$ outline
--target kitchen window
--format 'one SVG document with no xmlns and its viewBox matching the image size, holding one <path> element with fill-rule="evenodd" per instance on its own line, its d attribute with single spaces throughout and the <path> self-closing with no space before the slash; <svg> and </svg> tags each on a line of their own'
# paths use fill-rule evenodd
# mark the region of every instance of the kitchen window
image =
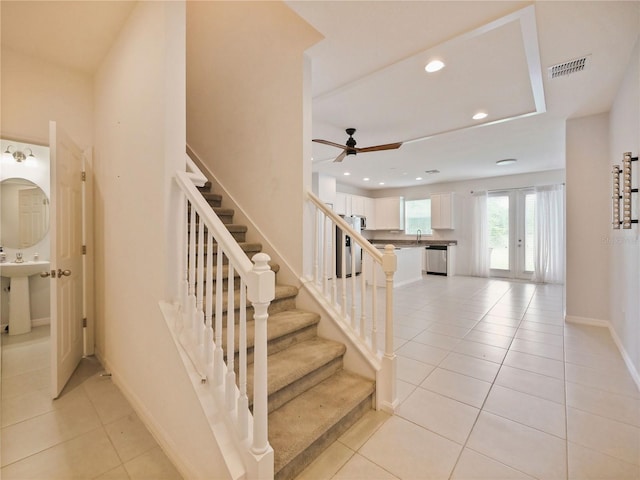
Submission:
<svg viewBox="0 0 640 480">
<path fill-rule="evenodd" d="M 415 235 L 419 229 L 423 235 L 432 235 L 431 222 L 431 199 L 420 199 L 418 200 L 405 200 L 405 234 Z"/>
</svg>

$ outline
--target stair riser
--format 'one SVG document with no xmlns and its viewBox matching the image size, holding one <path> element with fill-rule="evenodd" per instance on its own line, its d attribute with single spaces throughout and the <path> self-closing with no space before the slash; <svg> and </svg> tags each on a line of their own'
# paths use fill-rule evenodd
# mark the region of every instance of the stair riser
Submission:
<svg viewBox="0 0 640 480">
<path fill-rule="evenodd" d="M 269 340 L 267 344 L 267 355 L 271 355 L 287 348 L 299 342 L 311 339 L 317 336 L 317 323 L 301 329 L 295 332 L 273 339 Z M 250 346 L 247 350 L 247 364 L 253 364 L 254 358 L 254 348 Z M 236 351 L 235 356 L 236 367 L 238 365 L 239 359 L 239 353 Z"/>
<path fill-rule="evenodd" d="M 268 402 L 268 412 L 272 412 L 292 399 L 305 392 L 343 368 L 343 357 L 340 356 L 293 383 L 282 389 L 269 395 Z"/>
<path fill-rule="evenodd" d="M 271 303 L 268 309 L 268 313 L 272 314 L 281 312 L 295 308 L 295 297 L 288 298 L 274 299 Z M 247 319 L 253 318 L 254 314 L 253 306 L 248 306 L 247 311 Z M 226 326 L 227 320 L 226 301 L 223 309 L 222 321 Z M 235 308 L 234 313 L 235 324 L 237 325 L 239 321 L 239 308 Z M 203 305 L 206 305 L 206 299 L 203 299 Z M 214 311 L 215 309 L 215 298 L 214 300 Z"/>
<path fill-rule="evenodd" d="M 246 242 L 246 232 L 230 232 L 233 237 L 237 242 L 241 243 Z M 197 226 L 195 230 L 196 236 L 199 230 Z M 188 233 L 191 233 L 191 227 L 187 228 Z M 198 240 L 196 237 L 196 245 L 198 244 Z M 205 240 L 205 249 L 206 247 L 207 242 Z"/>
<path fill-rule="evenodd" d="M 311 462 L 350 428 L 368 411 L 372 408 L 374 403 L 373 393 L 353 409 L 336 424 L 328 430 L 303 452 L 274 474 L 274 480 L 288 480 L 293 479 L 301 473 Z"/>
</svg>

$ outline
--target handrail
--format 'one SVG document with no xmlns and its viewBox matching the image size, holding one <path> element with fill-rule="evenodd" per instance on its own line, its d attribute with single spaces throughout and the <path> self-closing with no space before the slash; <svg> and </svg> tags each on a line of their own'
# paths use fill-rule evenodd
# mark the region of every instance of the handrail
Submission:
<svg viewBox="0 0 640 480">
<path fill-rule="evenodd" d="M 362 244 L 362 248 L 366 249 L 368 253 L 378 260 L 378 263 L 382 263 L 382 254 L 367 240 L 354 230 L 338 215 L 332 210 L 327 207 L 316 195 L 309 191 L 306 193 L 315 206 L 320 210 L 344 231 L 354 238 L 358 237 L 363 240 Z"/>
<path fill-rule="evenodd" d="M 332 318 L 346 330 L 376 371 L 376 406 L 392 413 L 397 405 L 396 387 L 396 362 L 393 345 L 393 279 L 397 264 L 397 260 L 393 245 L 386 245 L 383 254 L 342 218 L 325 205 L 313 192 L 307 191 L 307 198 L 315 210 L 313 245 L 313 270 L 311 274 L 312 281 L 307 283 L 311 292 L 321 298 L 324 303 L 332 307 Z M 384 344 L 382 352 L 377 347 L 377 336 L 383 333 L 378 330 L 377 286 L 385 289 L 384 302 Z M 358 249 L 353 247 L 354 243 L 362 249 L 361 272 L 357 272 L 358 258 Z M 347 249 L 345 242 L 345 236 L 350 237 L 350 264 L 345 260 Z M 382 272 L 383 278 L 377 278 L 378 269 Z M 356 278 L 359 273 L 360 279 Z"/>
<path fill-rule="evenodd" d="M 268 308 L 275 295 L 275 275 L 269 265 L 270 257 L 264 253 L 258 253 L 250 259 L 195 185 L 203 187 L 208 180 L 192 160 L 186 155 L 185 170 L 176 172 L 174 178 L 181 194 L 179 212 L 181 231 L 179 257 L 181 278 L 181 293 L 178 305 L 179 314 L 172 331 L 174 338 L 200 377 L 202 387 L 208 391 L 231 435 L 232 444 L 243 460 L 247 478 L 273 479 L 273 450 L 268 441 L 267 332 Z M 254 332 L 253 353 L 253 400 L 248 399 L 247 323 L 250 319 L 249 306 L 253 307 Z M 215 430 L 216 419 L 211 418 L 211 429 Z"/>
</svg>

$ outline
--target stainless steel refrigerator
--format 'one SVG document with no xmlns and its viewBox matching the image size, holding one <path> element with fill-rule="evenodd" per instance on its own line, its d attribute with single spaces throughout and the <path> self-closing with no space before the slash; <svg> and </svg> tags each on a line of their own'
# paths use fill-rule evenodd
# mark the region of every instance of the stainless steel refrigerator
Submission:
<svg viewBox="0 0 640 480">
<path fill-rule="evenodd" d="M 343 233 L 340 228 L 336 228 L 336 274 L 338 278 L 347 277 L 360 274 L 362 266 L 362 247 L 353 241 L 349 235 Z M 352 229 L 359 233 L 361 232 L 361 217 L 357 216 L 341 216 Z M 342 250 L 343 241 L 345 246 L 344 250 L 345 258 L 345 272 L 342 271 Z M 352 271 L 352 260 L 355 256 L 355 272 Z"/>
</svg>

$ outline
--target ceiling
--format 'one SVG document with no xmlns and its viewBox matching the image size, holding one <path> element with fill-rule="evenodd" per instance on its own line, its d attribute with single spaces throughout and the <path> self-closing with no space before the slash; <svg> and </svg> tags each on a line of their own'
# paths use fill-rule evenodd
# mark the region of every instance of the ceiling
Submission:
<svg viewBox="0 0 640 480">
<path fill-rule="evenodd" d="M 289 6 L 326 37 L 307 52 L 312 60 L 313 98 L 313 136 L 342 144 L 346 142 L 345 128 L 355 127 L 359 147 L 402 141 L 406 143 L 398 150 L 349 156 L 341 163 L 331 162 L 341 150 L 314 142 L 313 169 L 336 176 L 339 182 L 367 189 L 387 188 L 564 168 L 564 123 L 569 118 L 608 111 L 640 31 L 640 1 L 552 1 L 526 2 L 478 1 L 286 1 Z M 137 2 L 128 1 L 0 1 L 2 46 L 92 75 Z M 549 66 L 590 54 L 587 70 L 550 81 L 545 72 Z M 442 71 L 426 75 L 423 64 L 437 56 L 447 64 Z M 516 164 L 499 167 L 494 162 L 506 158 L 517 158 Z M 470 117 L 481 109 L 490 115 L 478 123 Z M 441 173 L 429 176 L 424 172 L 435 168 Z"/>
<path fill-rule="evenodd" d="M 313 143 L 313 170 L 337 177 L 338 182 L 367 189 L 400 187 L 564 168 L 565 119 L 608 111 L 640 32 L 640 2 L 546 1 L 542 2 L 376 1 L 287 1 L 288 5 L 326 37 L 307 52 L 312 60 L 313 98 L 313 136 L 345 145 L 347 127 L 358 128 L 354 136 L 360 147 L 403 141 L 401 149 L 348 156 L 340 164 L 332 161 L 342 150 L 329 146 Z M 547 67 L 589 55 L 585 71 L 552 79 L 547 77 Z M 426 63 L 435 57 L 445 62 L 445 69 L 429 75 L 423 70 Z M 497 167 L 496 160 L 516 157 L 517 163 Z M 478 110 L 488 112 L 488 118 L 477 122 L 471 118 Z M 439 174 L 424 173 L 436 169 Z"/>
</svg>

